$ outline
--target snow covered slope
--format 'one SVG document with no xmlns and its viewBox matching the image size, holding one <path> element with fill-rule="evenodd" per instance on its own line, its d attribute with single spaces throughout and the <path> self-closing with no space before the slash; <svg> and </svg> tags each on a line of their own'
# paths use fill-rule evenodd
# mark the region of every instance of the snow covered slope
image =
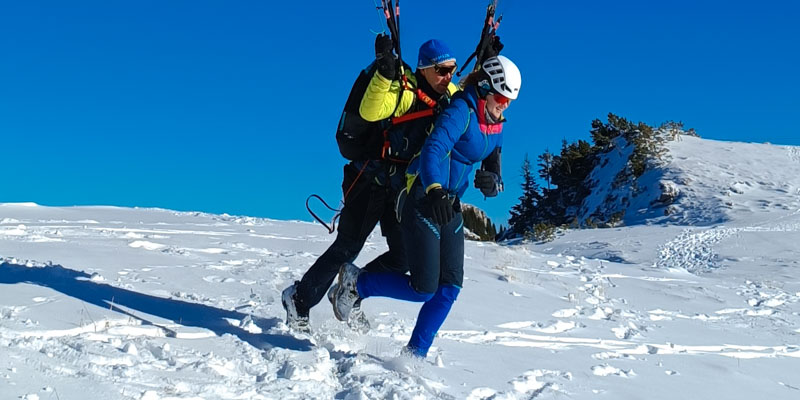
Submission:
<svg viewBox="0 0 800 400">
<path fill-rule="evenodd" d="M 584 200 L 579 217 L 580 222 L 592 218 L 606 221 L 615 213 L 623 213 L 622 220 L 627 226 L 645 223 L 669 223 L 687 225 L 710 225 L 732 220 L 740 210 L 746 213 L 779 212 L 796 209 L 800 198 L 800 149 L 796 147 L 746 143 L 725 142 L 701 139 L 693 136 L 682 135 L 666 144 L 667 151 L 663 167 L 649 169 L 636 180 L 626 173 L 627 162 L 633 150 L 621 137 L 616 138 L 610 150 L 603 155 L 589 178 L 594 184 L 591 194 Z"/>
<path fill-rule="evenodd" d="M 326 299 L 311 311 L 312 337 L 297 337 L 286 332 L 279 291 L 302 275 L 333 239 L 320 227 L 309 223 L 158 210 L 105 207 L 52 208 L 26 204 L 0 204 L 0 399 L 428 399 L 673 399 L 677 398 L 792 399 L 800 398 L 800 211 L 800 156 L 796 148 L 716 142 L 686 137 L 670 145 L 672 160 L 664 176 L 681 190 L 670 224 L 641 224 L 619 228 L 570 231 L 550 243 L 508 246 L 479 242 L 466 242 L 465 286 L 427 361 L 410 361 L 398 355 L 412 329 L 420 305 L 385 299 L 366 299 L 363 306 L 374 327 L 368 334 L 356 334 L 334 319 Z M 386 249 L 381 236 L 375 231 L 357 262 L 362 265 Z"/>
<path fill-rule="evenodd" d="M 682 136 L 682 140 L 670 143 L 669 151 L 673 158 L 664 177 L 674 182 L 682 194 L 671 213 L 673 220 L 690 224 L 711 224 L 728 221 L 745 220 L 755 223 L 772 216 L 795 212 L 800 206 L 800 148 L 792 146 L 776 146 L 768 144 L 740 143 L 705 140 L 694 137 Z"/>
</svg>

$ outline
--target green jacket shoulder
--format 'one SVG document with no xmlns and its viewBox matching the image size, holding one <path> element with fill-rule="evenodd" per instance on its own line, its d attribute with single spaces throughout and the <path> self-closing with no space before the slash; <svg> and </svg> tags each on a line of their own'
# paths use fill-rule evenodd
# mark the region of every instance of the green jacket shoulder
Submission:
<svg viewBox="0 0 800 400">
<path fill-rule="evenodd" d="M 415 99 L 415 95 L 413 91 L 403 89 L 400 80 L 390 81 L 376 71 L 370 81 L 362 99 L 359 110 L 361 116 L 364 120 L 372 122 L 382 120 L 394 116 L 402 116 L 411 108 Z M 416 87 L 416 78 L 410 69 L 405 69 L 405 74 L 411 87 Z M 397 98 L 400 97 L 399 104 Z"/>
</svg>

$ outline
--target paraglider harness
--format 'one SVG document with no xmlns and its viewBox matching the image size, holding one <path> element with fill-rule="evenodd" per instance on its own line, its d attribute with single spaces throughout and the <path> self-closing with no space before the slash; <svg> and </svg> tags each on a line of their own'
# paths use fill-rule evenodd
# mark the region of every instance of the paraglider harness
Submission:
<svg viewBox="0 0 800 400">
<path fill-rule="evenodd" d="M 419 150 L 428 132 L 422 138 L 409 138 L 407 132 L 412 129 L 398 129 L 399 125 L 429 117 L 435 117 L 449 102 L 449 97 L 446 93 L 438 101 L 431 98 L 420 88 L 413 89 L 404 70 L 412 68 L 403 62 L 399 38 L 399 0 L 393 7 L 392 0 L 382 0 L 381 6 L 375 6 L 384 15 L 397 57 L 401 89 L 391 117 L 380 121 L 370 122 L 361 118 L 359 111 L 361 100 L 377 68 L 374 62 L 360 72 L 351 89 L 337 127 L 336 138 L 341 155 L 350 161 L 357 161 L 363 164 L 355 178 L 345 191 L 341 204 L 343 205 L 372 160 L 382 160 L 387 178 L 395 173 L 398 165 L 406 166 Z M 331 233 L 335 232 L 337 222 L 341 214 L 341 208 L 334 208 L 317 194 L 312 194 L 306 200 L 306 207 L 311 216 Z M 487 8 L 487 15 L 478 46 L 458 73 L 458 77 L 472 59 L 481 60 L 487 48 L 491 45 L 502 16 L 495 23 L 494 16 L 497 0 L 493 0 Z M 410 112 L 398 117 L 394 116 L 406 90 L 411 91 L 415 94 L 417 100 L 428 107 L 422 110 Z M 335 213 L 330 222 L 326 222 L 311 210 L 309 203 L 312 198 L 320 201 L 326 208 Z M 474 70 L 479 69 L 480 63 L 476 62 Z"/>
</svg>

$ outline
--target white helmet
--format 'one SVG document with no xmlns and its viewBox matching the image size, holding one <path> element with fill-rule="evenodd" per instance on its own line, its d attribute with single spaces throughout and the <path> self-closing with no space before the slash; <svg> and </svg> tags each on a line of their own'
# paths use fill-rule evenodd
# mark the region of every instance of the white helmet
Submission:
<svg viewBox="0 0 800 400">
<path fill-rule="evenodd" d="M 521 75 L 519 70 L 515 64 L 505 56 L 500 55 L 487 59 L 482 65 L 482 70 L 490 77 L 492 89 L 502 95 L 512 100 L 517 98 L 521 85 Z"/>
</svg>

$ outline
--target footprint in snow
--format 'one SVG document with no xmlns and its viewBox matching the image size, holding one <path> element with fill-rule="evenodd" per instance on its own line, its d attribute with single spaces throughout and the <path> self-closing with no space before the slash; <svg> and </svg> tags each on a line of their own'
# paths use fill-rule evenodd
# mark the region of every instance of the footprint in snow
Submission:
<svg viewBox="0 0 800 400">
<path fill-rule="evenodd" d="M 545 370 L 530 370 L 508 382 L 512 385 L 513 390 L 499 392 L 493 388 L 483 387 L 474 388 L 467 397 L 467 400 L 479 400 L 501 398 L 517 398 L 521 396 L 532 399 L 547 391 L 558 393 L 560 392 L 560 387 L 559 383 L 572 380 L 572 374 L 568 372 L 553 371 Z"/>
<path fill-rule="evenodd" d="M 618 376 L 628 378 L 636 376 L 636 374 L 633 369 L 627 370 L 623 370 L 612 366 L 608 364 L 605 364 L 592 367 L 592 373 L 597 376 Z"/>
</svg>

